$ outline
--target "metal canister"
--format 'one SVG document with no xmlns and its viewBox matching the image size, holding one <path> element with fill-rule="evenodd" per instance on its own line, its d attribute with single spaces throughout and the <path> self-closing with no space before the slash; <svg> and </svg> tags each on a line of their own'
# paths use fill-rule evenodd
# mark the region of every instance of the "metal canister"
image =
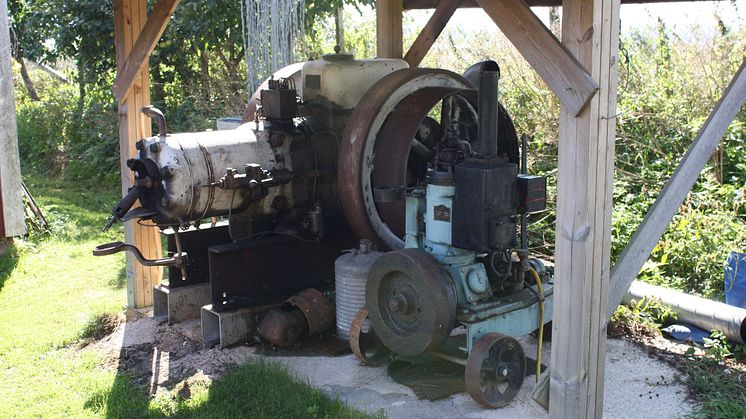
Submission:
<svg viewBox="0 0 746 419">
<path fill-rule="evenodd" d="M 373 250 L 371 242 L 364 239 L 360 241 L 359 249 L 352 250 L 336 259 L 335 264 L 336 299 L 336 321 L 338 338 L 349 340 L 349 333 L 351 325 L 358 311 L 365 306 L 365 296 L 366 284 L 369 272 L 374 262 L 384 253 Z"/>
</svg>

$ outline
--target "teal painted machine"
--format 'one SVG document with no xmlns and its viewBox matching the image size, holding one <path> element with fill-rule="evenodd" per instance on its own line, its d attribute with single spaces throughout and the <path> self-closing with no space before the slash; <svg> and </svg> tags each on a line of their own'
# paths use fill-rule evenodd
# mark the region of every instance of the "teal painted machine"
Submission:
<svg viewBox="0 0 746 419">
<path fill-rule="evenodd" d="M 519 171 L 517 156 L 498 142 L 498 116 L 497 85 L 500 70 L 495 62 L 489 61 L 478 64 L 471 70 L 479 93 L 478 142 L 470 142 L 466 130 L 456 122 L 448 126 L 442 140 L 435 147 L 433 160 L 429 162 L 424 182 L 414 186 L 395 185 L 377 188 L 374 192 L 375 202 L 382 204 L 405 201 L 404 247 L 382 255 L 371 268 L 366 287 L 366 309 L 374 332 L 382 347 L 400 356 L 412 356 L 427 352 L 449 361 L 465 365 L 466 387 L 472 397 L 484 406 L 492 408 L 506 405 L 520 389 L 526 370 L 526 359 L 522 346 L 513 338 L 540 330 L 551 320 L 553 297 L 552 273 L 541 260 L 529 257 L 526 240 L 526 213 L 545 210 L 546 184 L 545 178 L 525 175 L 525 140 L 523 148 L 523 168 Z M 445 354 L 438 349 L 454 331 L 464 329 L 466 336 L 463 358 Z M 365 361 L 371 360 L 358 340 L 352 338 L 353 350 Z M 521 225 L 520 242 L 516 239 Z"/>
</svg>

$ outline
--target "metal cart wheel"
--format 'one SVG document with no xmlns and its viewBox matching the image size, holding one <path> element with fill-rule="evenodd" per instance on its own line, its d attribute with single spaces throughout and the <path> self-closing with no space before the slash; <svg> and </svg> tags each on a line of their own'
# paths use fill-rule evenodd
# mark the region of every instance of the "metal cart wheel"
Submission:
<svg viewBox="0 0 746 419">
<path fill-rule="evenodd" d="M 360 361 L 366 365 L 375 366 L 382 365 L 391 360 L 393 354 L 389 349 L 385 347 L 368 322 L 368 332 L 364 331 L 365 322 L 368 320 L 368 309 L 364 307 L 359 310 L 352 323 L 350 328 L 349 341 L 352 351 Z"/>
<path fill-rule="evenodd" d="M 467 360 L 465 372 L 465 379 L 467 391 L 475 401 L 488 408 L 497 408 L 505 406 L 515 397 L 522 385 L 526 370 L 526 361 L 524 352 L 518 341 L 511 337 L 497 333 L 489 333 L 479 338 L 472 348 Z"/>
</svg>

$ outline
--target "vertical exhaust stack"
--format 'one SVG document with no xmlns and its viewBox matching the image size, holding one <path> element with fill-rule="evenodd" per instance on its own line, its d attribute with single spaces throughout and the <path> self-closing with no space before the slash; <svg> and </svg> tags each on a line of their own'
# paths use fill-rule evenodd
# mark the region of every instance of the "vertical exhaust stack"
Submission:
<svg viewBox="0 0 746 419">
<path fill-rule="evenodd" d="M 485 61 L 478 64 L 479 66 L 478 100 L 479 104 L 478 147 L 478 157 L 486 160 L 495 159 L 498 155 L 498 83 L 500 76 L 500 70 L 498 64 L 494 61 Z"/>
<path fill-rule="evenodd" d="M 479 88 L 479 111 L 477 150 L 476 155 L 455 166 L 455 193 L 453 209 L 452 242 L 453 246 L 482 253 L 489 253 L 510 249 L 516 246 L 516 222 L 514 216 L 518 213 L 516 181 L 518 174 L 518 166 L 509 162 L 507 157 L 499 155 L 498 144 L 498 84 L 500 73 L 499 65 L 493 61 L 486 61 L 473 65 L 464 76 Z"/>
</svg>

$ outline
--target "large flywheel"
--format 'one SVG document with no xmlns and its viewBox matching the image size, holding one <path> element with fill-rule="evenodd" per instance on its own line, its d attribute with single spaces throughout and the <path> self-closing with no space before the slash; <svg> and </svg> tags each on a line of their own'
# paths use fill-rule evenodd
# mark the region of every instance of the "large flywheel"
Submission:
<svg viewBox="0 0 746 419">
<path fill-rule="evenodd" d="M 381 79 L 365 95 L 350 117 L 341 140 L 338 172 L 340 200 L 347 219 L 358 236 L 393 249 L 403 249 L 405 201 L 376 203 L 373 197 L 374 189 L 387 186 L 410 186 L 417 177 L 416 168 L 424 167 L 422 159 L 427 160 L 428 149 L 432 150 L 450 125 L 456 124 L 475 145 L 478 119 L 477 104 L 477 93 L 471 81 L 448 70 L 419 68 L 398 70 Z M 504 108 L 500 105 L 498 149 L 503 145 L 511 161 L 516 164 L 517 136 L 512 121 Z M 440 122 L 427 115 L 440 103 Z M 423 131 L 438 134 L 426 141 L 417 141 Z"/>
</svg>

